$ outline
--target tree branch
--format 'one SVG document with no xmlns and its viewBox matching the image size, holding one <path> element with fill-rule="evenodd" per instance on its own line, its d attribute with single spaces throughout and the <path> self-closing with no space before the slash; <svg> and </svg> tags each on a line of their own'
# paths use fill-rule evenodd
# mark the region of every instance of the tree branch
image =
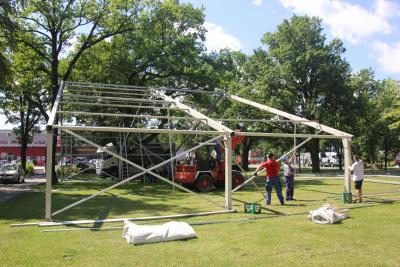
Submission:
<svg viewBox="0 0 400 267">
<path fill-rule="evenodd" d="M 51 60 L 41 51 L 37 47 L 30 43 L 25 40 L 21 39 L 18 40 L 23 43 L 37 52 L 40 56 L 51 64 Z"/>
<path fill-rule="evenodd" d="M 47 31 L 50 31 L 50 29 L 46 26 L 38 21 L 38 20 L 28 17 L 23 16 L 19 18 L 21 18 L 21 19 L 33 21 L 34 22 Z"/>
</svg>

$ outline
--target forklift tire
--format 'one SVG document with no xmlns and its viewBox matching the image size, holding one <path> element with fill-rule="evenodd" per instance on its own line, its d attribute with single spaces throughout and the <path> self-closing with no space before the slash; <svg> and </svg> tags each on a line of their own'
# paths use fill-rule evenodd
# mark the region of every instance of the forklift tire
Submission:
<svg viewBox="0 0 400 267">
<path fill-rule="evenodd" d="M 115 178 L 113 177 L 117 178 L 118 178 L 118 169 L 117 167 L 113 167 L 111 168 L 106 171 L 105 170 L 106 176 L 106 178 L 109 177 L 113 179 Z M 112 177 L 108 176 L 111 175 Z"/>
<path fill-rule="evenodd" d="M 213 183 L 213 179 L 211 175 L 209 174 L 201 174 L 196 180 L 196 185 L 197 189 L 201 192 L 208 192 L 212 190 L 214 186 Z"/>
<path fill-rule="evenodd" d="M 232 189 L 236 188 L 237 187 L 243 183 L 245 179 L 244 178 L 242 174 L 240 173 L 232 173 Z"/>
</svg>

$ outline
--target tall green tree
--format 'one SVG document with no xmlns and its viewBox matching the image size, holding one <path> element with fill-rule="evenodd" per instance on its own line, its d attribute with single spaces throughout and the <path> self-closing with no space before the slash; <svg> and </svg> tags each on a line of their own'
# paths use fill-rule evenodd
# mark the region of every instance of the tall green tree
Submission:
<svg viewBox="0 0 400 267">
<path fill-rule="evenodd" d="M 35 52 L 42 59 L 46 66 L 50 81 L 49 96 L 53 104 L 59 87 L 59 79 L 68 80 L 76 63 L 85 51 L 104 40 L 113 36 L 129 31 L 135 30 L 141 15 L 144 11 L 143 6 L 140 1 L 104 0 L 106 1 L 84 0 L 71 1 L 69 0 L 39 0 L 37 1 L 26 1 L 26 5 L 20 6 L 19 11 L 15 18 L 19 23 L 20 30 L 17 36 L 18 41 L 24 44 Z M 66 50 L 73 45 L 77 45 L 75 52 L 68 60 L 68 64 L 63 73 L 60 73 L 60 60 Z M 44 119 L 48 119 L 47 113 L 43 113 Z M 30 38 L 32 34 L 37 38 Z"/>
<path fill-rule="evenodd" d="M 390 104 L 389 109 L 386 110 L 385 114 L 385 118 L 389 118 L 392 119 L 391 124 L 388 126 L 392 129 L 400 129 L 400 81 L 397 81 L 390 79 L 384 81 L 385 87 L 386 89 L 387 87 L 387 93 L 390 98 L 392 98 L 392 102 Z"/>
<path fill-rule="evenodd" d="M 30 101 L 34 98 L 36 102 L 40 102 L 45 109 L 48 99 L 46 99 L 45 89 L 48 82 L 47 75 L 44 69 L 43 63 L 40 58 L 34 52 L 30 50 L 24 45 L 20 43 L 13 48 L 13 53 L 9 53 L 9 60 L 11 68 L 11 74 L 12 78 L 2 89 L 2 94 L 0 97 L 0 102 L 3 109 L 3 113 L 11 124 L 17 125 L 14 129 L 17 135 L 20 146 L 21 164 L 24 169 L 26 168 L 26 154 L 28 143 L 32 140 L 33 134 L 39 131 L 39 123 L 44 121 L 40 110 Z"/>
<path fill-rule="evenodd" d="M 379 146 L 381 139 L 380 131 L 381 123 L 379 122 L 380 116 L 377 106 L 377 100 L 380 88 L 379 84 L 375 79 L 373 71 L 369 69 L 364 69 L 354 74 L 351 79 L 351 85 L 354 97 L 354 110 L 351 114 L 356 118 L 356 122 L 352 125 L 355 138 L 353 146 L 355 152 L 361 154 L 363 158 L 370 162 L 374 163 L 377 161 Z"/>
<path fill-rule="evenodd" d="M 347 89 L 346 82 L 350 74 L 349 64 L 342 58 L 345 48 L 340 40 L 334 39 L 328 43 L 321 27 L 321 20 L 315 17 L 301 16 L 294 16 L 289 20 L 284 20 L 277 28 L 275 32 L 265 34 L 262 41 L 268 48 L 264 52 L 261 48 L 255 52 L 255 61 L 264 64 L 253 68 L 260 73 L 255 76 L 256 91 L 253 88 L 253 96 L 262 99 L 265 103 L 305 118 L 331 124 L 331 119 L 347 102 L 345 97 Z M 319 171 L 319 139 L 314 139 L 310 144 L 313 166 L 313 171 Z M 307 130 L 311 133 L 315 130 Z"/>
<path fill-rule="evenodd" d="M 83 80 L 96 82 L 117 83 L 149 86 L 206 90 L 213 90 L 217 88 L 231 88 L 237 79 L 237 61 L 244 57 L 244 54 L 225 50 L 208 54 L 205 51 L 203 44 L 205 30 L 203 25 L 204 15 L 202 11 L 194 8 L 188 4 L 179 4 L 174 1 L 164 1 L 146 20 L 141 27 L 142 31 L 125 33 L 114 38 L 109 42 L 105 42 L 86 53 L 78 63 L 73 75 L 75 80 Z M 205 95 L 177 92 L 181 97 L 185 96 L 185 101 L 201 108 L 201 111 L 211 116 L 210 110 L 215 108 L 213 99 L 209 95 Z M 182 122 L 176 122 L 173 127 L 194 127 L 194 125 Z M 160 123 L 158 127 L 164 127 L 166 121 Z M 166 115 L 162 109 L 160 115 Z M 139 119 L 135 123 L 142 123 Z"/>
<path fill-rule="evenodd" d="M 128 31 L 135 31 L 140 21 L 141 17 L 152 11 L 154 5 L 158 5 L 161 1 L 114 0 L 99 1 L 95 0 L 78 0 L 74 1 L 68 0 L 27 0 L 23 5 L 19 5 L 13 20 L 18 22 L 18 31 L 15 39 L 28 47 L 38 55 L 45 64 L 50 83 L 47 92 L 50 102 L 49 109 L 53 105 L 58 91 L 60 80 L 68 80 L 75 65 L 84 52 L 106 39 Z M 63 73 L 60 72 L 60 60 L 67 49 L 74 44 L 78 45 L 76 51 L 69 59 Z M 41 104 L 32 99 L 30 103 L 34 103 L 41 112 L 47 122 L 48 116 Z M 53 165 L 53 183 L 58 183 Z M 54 151 L 55 151 L 56 141 L 54 136 Z M 52 161 L 55 162 L 55 152 Z M 37 38 L 30 38 L 33 34 Z"/>
<path fill-rule="evenodd" d="M 380 115 L 379 121 L 383 127 L 380 127 L 381 131 L 382 140 L 381 147 L 383 154 L 384 168 L 387 169 L 388 163 L 394 159 L 400 146 L 400 128 L 392 127 L 398 124 L 399 117 L 389 115 L 397 112 L 394 111 L 398 110 L 400 91 L 400 82 L 390 79 L 381 81 L 381 86 L 382 88 L 378 97 L 377 106 L 378 111 Z"/>
<path fill-rule="evenodd" d="M 203 86 L 195 83 L 204 83 L 204 74 L 199 73 L 204 62 L 201 58 L 204 49 L 203 45 L 205 30 L 203 25 L 204 17 L 202 10 L 194 8 L 191 4 L 181 4 L 177 1 L 170 0 L 162 2 L 153 8 L 151 13 L 141 19 L 140 24 L 136 24 L 136 30 L 126 32 L 118 36 L 113 37 L 109 42 L 105 42 L 88 53 L 82 58 L 74 72 L 74 77 L 81 80 L 145 86 L 192 87 Z"/>
</svg>

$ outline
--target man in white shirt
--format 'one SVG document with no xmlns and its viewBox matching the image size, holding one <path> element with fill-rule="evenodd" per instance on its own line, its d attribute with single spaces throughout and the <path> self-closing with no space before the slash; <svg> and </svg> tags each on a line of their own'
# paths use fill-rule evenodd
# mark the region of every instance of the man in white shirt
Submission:
<svg viewBox="0 0 400 267">
<path fill-rule="evenodd" d="M 399 168 L 400 166 L 400 151 L 398 150 L 395 158 L 395 162 L 398 166 Z"/>
<path fill-rule="evenodd" d="M 359 156 L 355 154 L 353 157 L 354 161 L 354 162 L 350 168 L 350 169 L 353 173 L 353 176 L 352 176 L 355 186 L 355 190 L 359 199 L 354 202 L 362 202 L 362 186 L 364 175 L 364 165 L 363 161 L 359 158 Z"/>
</svg>

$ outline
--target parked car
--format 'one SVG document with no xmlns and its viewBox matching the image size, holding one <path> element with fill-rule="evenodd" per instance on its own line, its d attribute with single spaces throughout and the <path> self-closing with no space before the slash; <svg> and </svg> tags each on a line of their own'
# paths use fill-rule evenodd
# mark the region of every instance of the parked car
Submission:
<svg viewBox="0 0 400 267">
<path fill-rule="evenodd" d="M 96 166 L 96 161 L 98 160 L 94 159 L 92 159 L 88 161 L 89 166 L 94 167 Z"/>
<path fill-rule="evenodd" d="M 36 166 L 45 166 L 45 161 L 43 160 L 39 160 L 38 162 L 37 160 Z"/>
<path fill-rule="evenodd" d="M 10 163 L 6 160 L 0 160 L 0 166 Z"/>
<path fill-rule="evenodd" d="M 80 169 L 84 169 L 89 167 L 88 161 L 86 157 L 76 157 L 75 159 L 75 163 L 78 168 Z"/>
<path fill-rule="evenodd" d="M 76 157 L 75 160 L 76 165 L 80 164 L 84 164 L 87 165 L 88 163 L 88 161 L 86 157 Z"/>
<path fill-rule="evenodd" d="M 70 158 L 68 157 L 64 157 L 60 158 L 60 159 L 58 163 L 59 166 L 67 166 L 71 165 L 72 162 Z"/>
<path fill-rule="evenodd" d="M 6 164 L 0 167 L 0 181 L 4 182 L 8 181 L 19 182 L 21 183 L 25 181 L 25 173 L 21 166 L 20 166 L 17 164 Z"/>
</svg>

